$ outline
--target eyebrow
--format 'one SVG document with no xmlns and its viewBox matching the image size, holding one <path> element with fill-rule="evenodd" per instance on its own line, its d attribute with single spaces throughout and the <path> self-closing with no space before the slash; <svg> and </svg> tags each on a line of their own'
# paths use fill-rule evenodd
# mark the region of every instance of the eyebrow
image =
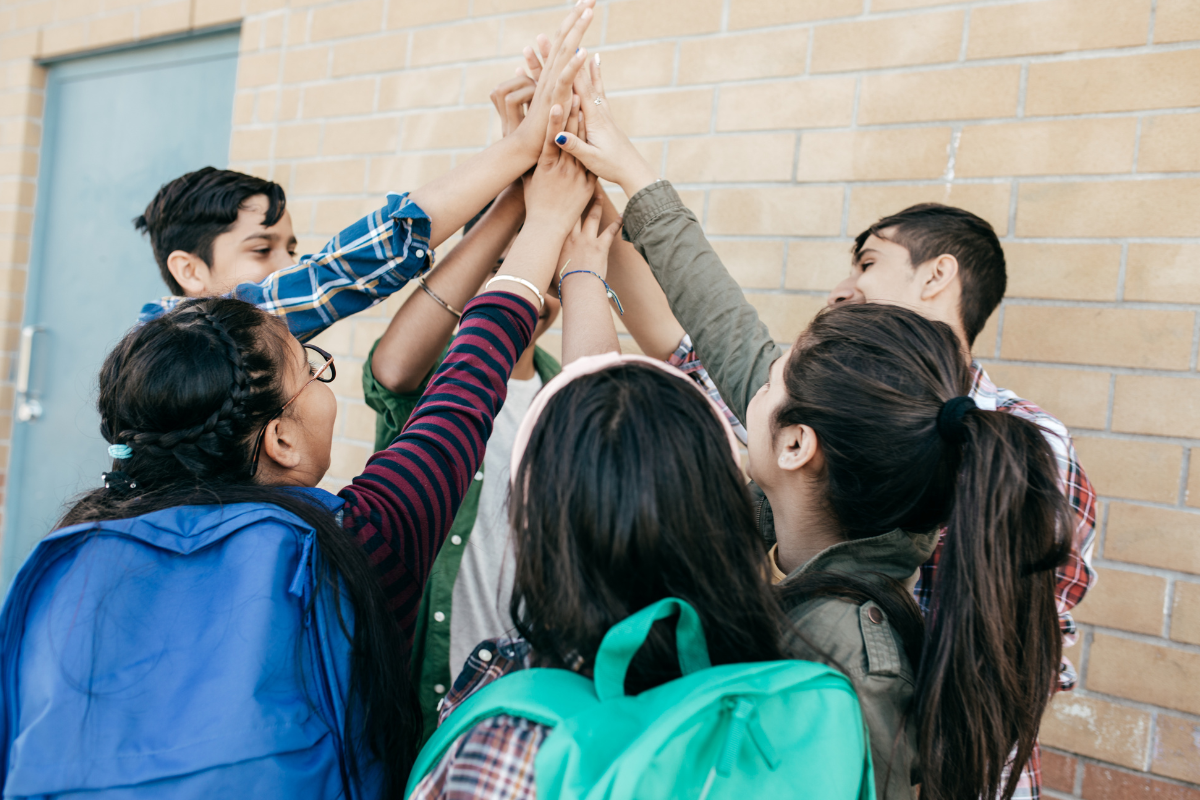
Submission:
<svg viewBox="0 0 1200 800">
<path fill-rule="evenodd" d="M 878 254 L 880 252 L 872 248 L 864 248 L 854 255 L 854 262 L 857 263 L 863 259 L 868 253 Z"/>
</svg>

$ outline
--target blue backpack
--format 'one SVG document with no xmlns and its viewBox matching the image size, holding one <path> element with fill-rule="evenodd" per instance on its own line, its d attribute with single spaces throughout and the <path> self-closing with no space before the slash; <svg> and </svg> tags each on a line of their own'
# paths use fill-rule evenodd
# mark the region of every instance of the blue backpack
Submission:
<svg viewBox="0 0 1200 800">
<path fill-rule="evenodd" d="M 533 761 L 539 800 L 659 800 L 664 797 L 697 800 L 749 800 L 753 798 L 802 797 L 824 800 L 874 800 L 875 792 L 868 737 L 858 700 L 848 677 L 827 666 L 801 660 L 711 666 L 699 617 L 687 602 L 669 597 L 643 609 L 609 629 L 597 653 L 593 681 L 563 669 L 528 669 L 511 673 L 482 688 L 454 710 L 424 747 L 411 774 L 406 794 L 411 796 L 421 779 L 434 769 L 456 740 L 479 722 L 501 714 L 524 718 L 552 728 Z M 682 677 L 634 696 L 625 695 L 626 670 L 656 621 L 678 612 L 676 638 Z"/>
<path fill-rule="evenodd" d="M 313 530 L 297 517 L 271 504 L 174 507 L 131 519 L 82 524 L 57 531 L 43 540 L 20 570 L 0 612 L 0 774 L 5 798 L 87 794 L 99 800 L 155 798 L 331 798 L 343 796 L 343 775 L 348 775 L 343 736 L 351 647 L 338 619 L 338 602 L 347 625 L 354 625 L 349 601 L 316 583 L 320 558 Z M 380 796 L 383 771 L 355 746 L 358 775 L 351 798 Z M 326 491 L 303 490 L 333 515 L 344 502 Z M 304 613 L 315 600 L 315 615 Z"/>
</svg>

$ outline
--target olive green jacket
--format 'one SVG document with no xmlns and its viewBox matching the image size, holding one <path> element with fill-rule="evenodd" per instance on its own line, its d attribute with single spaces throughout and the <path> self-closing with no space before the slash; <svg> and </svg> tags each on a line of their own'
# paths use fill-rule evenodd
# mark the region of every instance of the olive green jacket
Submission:
<svg viewBox="0 0 1200 800">
<path fill-rule="evenodd" d="M 691 337 L 696 351 L 730 409 L 744 422 L 749 401 L 768 380 L 770 366 L 783 352 L 710 245 L 697 219 L 668 182 L 660 181 L 635 194 L 625 209 L 623 235 L 645 257 L 669 301 L 675 316 Z M 793 643 L 796 657 L 818 660 L 832 659 L 848 673 L 858 692 L 870 734 L 880 800 L 905 800 L 916 796 L 911 784 L 917 780 L 914 719 L 910 713 L 915 679 L 899 637 L 875 602 L 858 605 L 839 598 L 821 597 L 788 609 L 802 636 Z M 815 571 L 838 571 L 869 579 L 882 574 L 904 583 L 931 555 L 937 541 L 936 533 L 916 535 L 897 530 L 881 536 L 832 546 L 790 575 L 788 580 Z M 760 531 L 767 542 L 776 540 L 769 502 L 756 485 L 751 484 Z"/>
<path fill-rule="evenodd" d="M 475 523 L 484 476 L 482 461 L 479 470 L 472 481 L 455 517 L 442 549 L 438 553 L 426 584 L 418 613 L 412 652 L 412 675 L 417 688 L 424 724 L 423 744 L 437 728 L 438 705 L 451 686 L 454 678 L 449 661 L 453 590 L 465 548 Z M 429 380 L 440 366 L 445 352 L 417 389 L 407 393 L 392 392 L 376 381 L 371 367 L 377 341 L 363 367 L 364 401 L 377 413 L 375 451 L 386 449 L 399 434 L 422 396 Z M 548 353 L 535 346 L 534 367 L 543 382 L 547 382 L 561 371 L 559 363 Z"/>
<path fill-rule="evenodd" d="M 794 657 L 818 661 L 831 661 L 849 676 L 857 692 L 870 735 L 871 750 L 876 779 L 876 796 L 882 800 L 916 800 L 914 785 L 920 782 L 914 703 L 915 675 L 900 637 L 876 602 L 859 603 L 828 596 L 807 600 L 786 609 L 799 635 L 794 637 L 789 650 Z M 801 576 L 818 572 L 833 572 L 853 575 L 894 591 L 884 577 L 903 583 L 933 553 L 939 533 L 913 534 L 896 530 L 881 536 L 839 543 L 825 550 L 793 572 L 782 582 L 783 586 Z"/>
</svg>

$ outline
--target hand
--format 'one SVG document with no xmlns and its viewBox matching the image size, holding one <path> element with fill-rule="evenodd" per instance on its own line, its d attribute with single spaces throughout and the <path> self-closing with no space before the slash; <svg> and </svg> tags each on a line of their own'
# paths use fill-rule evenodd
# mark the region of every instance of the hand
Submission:
<svg viewBox="0 0 1200 800">
<path fill-rule="evenodd" d="M 513 134 L 524 144 L 532 162 L 543 147 L 551 107 L 555 105 L 565 109 L 570 107 L 572 86 L 576 76 L 587 57 L 586 49 L 579 46 L 594 14 L 593 10 L 596 0 L 581 0 L 564 20 L 553 44 L 547 48 L 539 37 L 539 49 L 544 52 L 544 64 L 534 76 L 537 86 L 525 117 Z"/>
<path fill-rule="evenodd" d="M 609 251 L 621 226 L 620 220 L 611 224 L 601 231 L 600 226 L 604 208 L 604 190 L 597 186 L 589 208 L 583 218 L 577 221 L 561 252 L 557 273 L 551 288 L 552 292 L 557 294 L 558 285 L 564 272 L 568 273 L 577 270 L 585 270 L 598 274 L 602 280 L 607 277 Z"/>
<path fill-rule="evenodd" d="M 579 115 L 566 113 L 561 105 L 556 104 L 551 108 L 542 153 L 525 193 L 527 220 L 531 223 L 551 225 L 562 231 L 564 237 L 578 221 L 595 192 L 596 180 L 575 158 L 560 149 L 555 143 L 555 137 L 565 130 L 577 135 L 579 128 Z"/>
<path fill-rule="evenodd" d="M 581 101 L 586 130 L 584 136 L 573 135 L 569 132 L 557 140 L 562 149 L 573 155 L 591 171 L 602 178 L 619 184 L 629 198 L 658 179 L 657 171 L 650 166 L 612 119 L 604 92 L 598 61 L 592 61 L 587 70 L 580 70 L 576 76 L 574 88 Z"/>
<path fill-rule="evenodd" d="M 502 126 L 502 136 L 507 137 L 519 127 L 525 116 L 525 105 L 531 102 L 537 87 L 536 80 L 526 75 L 524 69 L 518 68 L 516 77 L 497 86 L 490 94 L 490 98 L 500 117 Z"/>
</svg>

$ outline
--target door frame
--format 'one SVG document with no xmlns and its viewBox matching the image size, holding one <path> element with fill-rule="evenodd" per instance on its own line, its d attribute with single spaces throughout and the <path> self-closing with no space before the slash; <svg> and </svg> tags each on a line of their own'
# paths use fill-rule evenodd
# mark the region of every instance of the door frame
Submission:
<svg viewBox="0 0 1200 800">
<path fill-rule="evenodd" d="M 149 52 L 165 44 L 194 42 L 199 44 L 240 31 L 241 21 L 188 31 L 38 60 L 35 64 L 47 70 L 42 118 L 42 134 L 38 155 L 35 202 L 29 242 L 30 246 L 20 330 L 40 322 L 36 318 L 43 288 L 40 278 L 45 258 L 49 196 L 45 188 L 52 177 L 49 150 L 57 131 L 58 119 L 51 102 L 63 82 L 82 75 L 97 75 L 141 68 L 154 63 L 187 64 L 190 58 L 167 60 Z M 25 477 L 17 467 L 18 456 L 23 454 L 28 446 L 28 424 L 17 420 L 17 398 L 14 390 L 10 441 L 3 502 L 3 525 L 0 529 L 0 597 L 5 595 L 24 558 L 18 551 L 18 537 L 10 534 L 9 524 L 14 518 L 15 505 L 23 487 Z M 115 56 L 110 70 L 72 69 L 72 63 L 108 55 Z M 195 61 L 210 60 L 213 56 L 198 46 Z M 19 353 L 10 363 L 11 376 L 15 380 L 20 358 Z M 36 374 L 38 363 L 37 345 L 35 341 L 31 361 Z"/>
</svg>

